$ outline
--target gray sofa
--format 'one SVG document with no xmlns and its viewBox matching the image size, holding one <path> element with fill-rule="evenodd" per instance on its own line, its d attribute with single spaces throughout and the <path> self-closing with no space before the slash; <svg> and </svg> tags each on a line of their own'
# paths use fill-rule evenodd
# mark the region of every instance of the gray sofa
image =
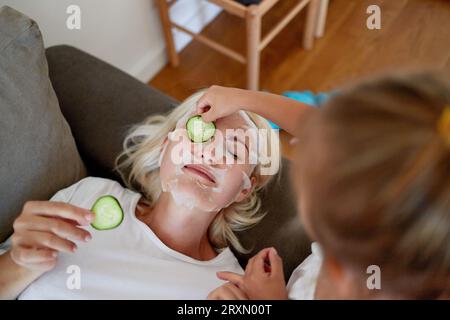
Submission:
<svg viewBox="0 0 450 320">
<path fill-rule="evenodd" d="M 12 40 L 23 43 L 23 28 L 37 28 L 34 23 L 25 24 L 13 32 L 7 33 L 4 25 L 13 23 L 4 19 L 0 23 L 4 33 L 0 35 L 0 68 L 7 70 L 0 77 L 0 92 L 10 96 L 11 91 L 18 90 L 16 95 L 9 99 L 0 96 L 0 114 L 12 117 L 8 121 L 3 118 L 0 130 L 0 146 L 2 150 L 0 161 L 2 168 L 0 186 L 0 241 L 4 240 L 12 231 L 12 223 L 26 200 L 46 200 L 56 191 L 73 183 L 87 175 L 104 177 L 123 182 L 112 170 L 114 159 L 121 149 L 123 139 L 128 128 L 153 113 L 165 113 L 178 103 L 176 100 L 153 88 L 140 82 L 112 66 L 84 52 L 69 46 L 55 46 L 45 50 L 45 57 L 48 63 L 48 75 L 51 83 L 57 98 L 62 116 L 70 127 L 64 134 L 73 136 L 76 148 L 66 149 L 61 155 L 61 146 L 45 140 L 51 133 L 65 128 L 49 125 L 45 135 L 39 134 L 43 129 L 43 121 L 57 121 L 50 117 L 35 122 L 32 117 L 43 117 L 49 111 L 45 109 L 35 115 L 27 110 L 21 115 L 17 111 L 24 107 L 16 103 L 24 94 L 37 94 L 33 91 L 26 88 L 18 89 L 26 80 L 20 80 L 13 87 L 8 84 L 14 80 L 13 76 L 19 66 L 11 66 L 11 60 L 1 60 L 10 55 L 14 60 L 18 53 L 10 53 Z M 263 196 L 263 205 L 268 214 L 258 226 L 240 233 L 239 237 L 245 246 L 253 250 L 247 255 L 237 255 L 241 264 L 245 267 L 247 259 L 262 248 L 268 246 L 275 246 L 284 259 L 285 273 L 288 278 L 292 271 L 310 252 L 310 243 L 303 231 L 296 213 L 295 203 L 289 181 L 289 161 L 283 160 L 281 177 L 271 185 Z M 58 168 L 51 164 L 54 158 L 67 155 L 71 156 L 57 161 L 64 169 Z M 36 71 L 28 66 L 26 79 L 30 78 L 30 72 L 47 72 L 46 68 Z M 63 181 L 59 177 L 74 169 L 77 171 Z M 24 125 L 19 127 L 12 124 L 18 116 Z M 32 181 L 28 178 L 38 171 L 43 172 Z M 39 155 L 41 161 L 31 161 Z M 41 146 L 32 150 L 28 146 Z M 11 37 L 2 42 L 1 37 Z M 44 82 L 44 78 L 34 80 Z M 14 154 L 19 149 L 21 154 Z M 73 152 L 79 152 L 79 157 Z"/>
</svg>

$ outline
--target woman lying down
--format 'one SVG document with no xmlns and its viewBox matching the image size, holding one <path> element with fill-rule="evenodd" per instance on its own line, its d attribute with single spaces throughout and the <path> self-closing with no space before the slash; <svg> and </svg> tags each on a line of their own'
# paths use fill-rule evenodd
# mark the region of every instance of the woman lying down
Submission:
<svg viewBox="0 0 450 320">
<path fill-rule="evenodd" d="M 224 283 L 215 276 L 217 271 L 244 273 L 228 245 L 239 251 L 244 251 L 235 235 L 235 231 L 245 229 L 259 222 L 263 215 L 258 194 L 274 175 L 261 175 L 262 166 L 256 146 L 258 137 L 253 129 L 266 129 L 270 133 L 270 127 L 264 119 L 256 115 L 241 111 L 215 121 L 215 128 L 209 128 L 203 123 L 195 123 L 192 130 L 186 130 L 186 123 L 195 115 L 196 103 L 202 93 L 196 93 L 166 116 L 151 116 L 131 130 L 124 142 L 124 150 L 116 160 L 116 169 L 126 183 L 127 189 L 114 181 L 102 178 L 88 177 L 69 187 L 58 192 L 48 201 L 30 201 L 25 204 L 22 212 L 15 222 L 13 236 L 2 246 L 7 249 L 0 257 L 0 299 L 205 299 L 211 291 Z M 123 212 L 123 219 L 111 230 L 98 230 L 91 225 L 98 218 L 90 210 L 99 197 L 109 194 L 117 199 Z M 249 133 L 245 138 L 229 129 L 243 129 Z M 279 154 L 270 157 L 279 164 Z M 278 137 L 269 134 L 265 138 L 274 140 Z"/>
</svg>

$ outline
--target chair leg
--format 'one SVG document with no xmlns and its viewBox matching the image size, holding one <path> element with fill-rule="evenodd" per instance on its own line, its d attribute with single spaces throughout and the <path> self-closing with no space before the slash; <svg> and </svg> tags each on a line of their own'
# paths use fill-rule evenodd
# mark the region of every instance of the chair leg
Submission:
<svg viewBox="0 0 450 320">
<path fill-rule="evenodd" d="M 169 13 L 169 8 L 168 3 L 164 0 L 156 0 L 159 11 L 160 18 L 162 23 L 167 50 L 168 55 L 170 63 L 172 67 L 177 67 L 179 64 L 179 58 L 175 48 L 171 25 Z"/>
<path fill-rule="evenodd" d="M 323 36 L 325 31 L 326 19 L 328 10 L 329 0 L 320 0 L 320 4 L 319 5 L 317 22 L 315 34 L 316 38 L 319 38 Z"/>
<path fill-rule="evenodd" d="M 246 22 L 247 42 L 247 89 L 254 90 L 258 90 L 259 86 L 260 55 L 259 47 L 261 35 L 261 16 L 258 10 L 258 5 L 252 5 L 247 8 Z"/>
<path fill-rule="evenodd" d="M 309 5 L 308 3 L 306 22 L 303 39 L 303 45 L 304 49 L 309 50 L 313 48 L 316 28 L 317 22 L 316 24 L 318 14 L 319 4 L 319 0 L 310 0 Z"/>
</svg>

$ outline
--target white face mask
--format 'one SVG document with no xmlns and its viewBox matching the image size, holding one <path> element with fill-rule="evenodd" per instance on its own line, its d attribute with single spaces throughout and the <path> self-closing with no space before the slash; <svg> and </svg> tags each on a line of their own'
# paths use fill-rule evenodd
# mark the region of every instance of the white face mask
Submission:
<svg viewBox="0 0 450 320">
<path fill-rule="evenodd" d="M 206 211 L 217 212 L 235 202 L 242 191 L 251 187 L 251 181 L 248 175 L 243 171 L 241 171 L 241 178 L 239 184 L 239 188 L 234 190 L 235 195 L 224 204 L 220 205 L 217 202 L 213 194 L 221 194 L 226 186 L 226 175 L 231 165 L 227 165 L 227 168 L 222 169 L 211 167 L 209 169 L 215 180 L 215 185 L 213 186 L 204 183 L 200 180 L 191 177 L 187 178 L 186 174 L 183 170 L 184 165 L 177 165 L 175 168 L 175 176 L 167 181 L 161 183 L 163 192 L 169 192 L 172 196 L 174 200 L 178 205 L 183 206 L 189 209 L 198 208 Z M 196 192 L 199 192 L 198 196 L 193 196 L 193 190 L 181 187 L 181 179 L 191 179 L 193 184 L 197 186 Z"/>
<path fill-rule="evenodd" d="M 197 208 L 204 211 L 217 212 L 235 202 L 243 190 L 251 188 L 251 181 L 249 175 L 239 167 L 232 167 L 237 164 L 227 164 L 220 166 L 207 166 L 207 170 L 214 178 L 214 184 L 204 183 L 202 180 L 190 175 L 185 172 L 185 162 L 174 164 L 172 163 L 172 174 L 165 180 L 165 173 L 161 179 L 163 192 L 169 192 L 176 203 L 189 209 Z M 246 123 L 246 127 L 256 127 L 255 125 L 246 114 L 243 112 L 239 114 Z M 160 166 L 164 159 L 171 155 L 167 155 L 169 142 L 163 148 L 160 158 Z M 177 127 L 180 128 L 187 120 L 192 113 L 190 113 L 177 122 Z M 252 172 L 257 165 L 251 165 Z M 172 141 L 170 135 L 174 132 L 168 134 L 169 141 Z M 194 160 L 200 160 L 195 158 L 196 154 L 194 152 Z M 202 163 L 201 160 L 196 163 Z M 162 172 L 165 169 L 161 168 Z"/>
</svg>

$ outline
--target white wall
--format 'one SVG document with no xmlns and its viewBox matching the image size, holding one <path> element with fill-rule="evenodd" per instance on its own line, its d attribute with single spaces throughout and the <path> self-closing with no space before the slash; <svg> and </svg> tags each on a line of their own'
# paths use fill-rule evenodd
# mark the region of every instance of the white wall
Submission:
<svg viewBox="0 0 450 320">
<path fill-rule="evenodd" d="M 0 6 L 8 5 L 28 15 L 38 23 L 44 38 L 45 47 L 61 44 L 69 44 L 81 49 L 112 64 L 142 81 L 146 82 L 154 76 L 167 62 L 165 43 L 156 5 L 152 0 L 0 0 Z M 171 8 L 171 16 L 174 21 L 185 26 L 197 33 L 220 12 L 220 8 L 204 0 L 179 0 L 177 4 Z M 80 6 L 81 12 L 81 30 L 69 30 L 66 26 L 66 21 L 69 16 L 66 12 L 67 7 L 72 4 Z M 191 40 L 189 36 L 175 31 L 174 33 L 177 50 L 181 50 Z"/>
</svg>

